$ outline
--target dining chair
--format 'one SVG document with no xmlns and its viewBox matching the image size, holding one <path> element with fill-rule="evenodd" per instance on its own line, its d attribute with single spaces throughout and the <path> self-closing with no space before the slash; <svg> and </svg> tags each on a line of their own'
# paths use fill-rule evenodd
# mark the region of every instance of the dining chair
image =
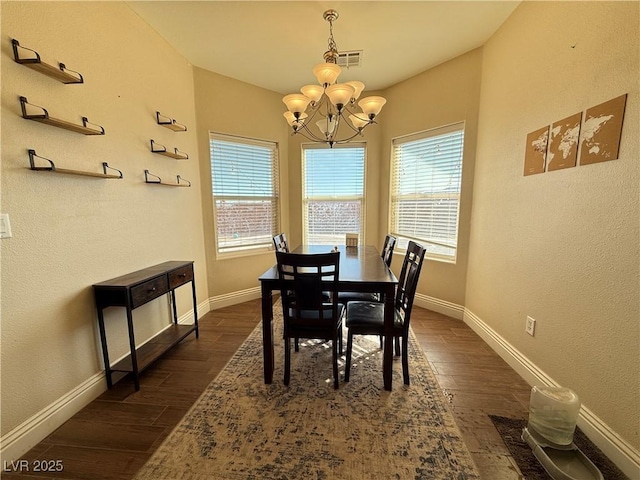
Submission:
<svg viewBox="0 0 640 480">
<path fill-rule="evenodd" d="M 276 252 L 278 273 L 281 279 L 286 281 L 281 290 L 284 325 L 284 351 L 285 361 L 284 384 L 289 386 L 291 361 L 290 344 L 292 338 L 318 339 L 332 342 L 332 353 L 334 388 L 339 387 L 338 358 L 342 353 L 342 329 L 345 307 L 337 301 L 340 256 L 339 252 L 316 254 L 299 254 L 283 252 Z M 325 295 L 328 286 L 331 293 L 328 302 Z"/>
<path fill-rule="evenodd" d="M 348 302 L 355 301 L 362 301 L 377 302 L 381 301 L 378 293 L 358 292 L 349 292 L 345 291 L 343 292 L 339 292 L 338 297 L 338 301 L 346 305 Z M 391 235 L 386 235 L 381 254 L 381 257 L 388 267 L 390 267 L 397 238 Z"/>
<path fill-rule="evenodd" d="M 416 290 L 426 251 L 424 247 L 412 241 L 409 241 L 396 292 L 394 303 L 394 315 L 393 336 L 396 342 L 396 355 L 399 355 L 398 348 L 401 339 L 402 344 L 401 353 L 402 357 L 403 375 L 404 384 L 409 386 L 408 348 L 409 328 L 412 308 Z M 354 301 L 347 304 L 346 323 L 348 334 L 345 374 L 345 381 L 349 381 L 353 342 L 353 334 L 384 336 L 384 304 L 379 302 Z"/>
</svg>

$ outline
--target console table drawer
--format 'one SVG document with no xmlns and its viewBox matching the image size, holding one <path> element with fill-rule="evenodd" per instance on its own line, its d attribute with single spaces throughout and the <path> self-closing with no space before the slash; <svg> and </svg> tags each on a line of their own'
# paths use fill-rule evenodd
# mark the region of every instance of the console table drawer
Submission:
<svg viewBox="0 0 640 480">
<path fill-rule="evenodd" d="M 169 288 L 172 289 L 184 284 L 188 282 L 193 280 L 194 274 L 192 265 L 188 265 L 169 272 Z"/>
<path fill-rule="evenodd" d="M 131 288 L 132 308 L 135 308 L 144 304 L 158 297 L 167 293 L 169 289 L 168 284 L 168 279 L 166 275 L 163 275 L 152 279 L 144 283 Z"/>
</svg>

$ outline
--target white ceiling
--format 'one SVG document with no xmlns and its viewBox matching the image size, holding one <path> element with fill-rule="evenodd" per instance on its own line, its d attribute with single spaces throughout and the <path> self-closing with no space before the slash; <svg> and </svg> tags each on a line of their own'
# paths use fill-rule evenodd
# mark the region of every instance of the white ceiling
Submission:
<svg viewBox="0 0 640 480">
<path fill-rule="evenodd" d="M 458 1 L 454 0 L 432 1 L 207 1 L 127 1 L 134 11 L 173 46 L 193 65 L 283 94 L 295 92 L 303 85 L 317 83 L 311 71 L 314 65 L 322 62 L 329 35 L 329 23 L 323 19 L 323 12 L 329 9 L 337 10 L 340 16 L 333 24 L 334 37 L 339 51 L 363 50 L 361 66 L 343 70 L 340 81 L 359 80 L 365 82 L 367 90 L 384 89 L 484 44 L 518 5 L 520 1 Z"/>
</svg>

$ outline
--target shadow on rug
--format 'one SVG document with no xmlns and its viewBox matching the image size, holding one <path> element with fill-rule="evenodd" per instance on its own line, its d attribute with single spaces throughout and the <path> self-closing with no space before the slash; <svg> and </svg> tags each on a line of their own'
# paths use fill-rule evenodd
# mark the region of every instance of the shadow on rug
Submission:
<svg viewBox="0 0 640 480">
<path fill-rule="evenodd" d="M 338 391 L 333 388 L 330 343 L 302 341 L 299 352 L 292 352 L 291 381 L 288 387 L 282 385 L 283 365 L 281 314 L 274 305 L 275 369 L 273 384 L 265 385 L 263 380 L 262 329 L 261 323 L 137 475 L 138 480 L 172 479 L 205 480 L 215 479 L 236 480 L 334 479 L 344 480 L 385 479 L 476 480 L 480 478 L 423 352 L 412 334 L 409 345 L 411 386 L 403 386 L 401 361 L 395 358 L 393 370 L 393 392 L 383 390 L 382 355 L 378 337 L 357 336 L 354 340 L 354 356 L 350 382 L 341 381 Z M 345 361 L 342 356 L 340 371 L 343 379 Z"/>
<path fill-rule="evenodd" d="M 521 438 L 522 431 L 527 423 L 527 419 L 515 419 L 493 415 L 489 416 L 516 462 L 526 480 L 547 480 L 551 479 L 534 455 L 530 447 Z M 627 476 L 618 469 L 588 438 L 577 426 L 574 436 L 574 443 L 594 464 L 601 472 L 605 480 L 628 480 Z"/>
</svg>

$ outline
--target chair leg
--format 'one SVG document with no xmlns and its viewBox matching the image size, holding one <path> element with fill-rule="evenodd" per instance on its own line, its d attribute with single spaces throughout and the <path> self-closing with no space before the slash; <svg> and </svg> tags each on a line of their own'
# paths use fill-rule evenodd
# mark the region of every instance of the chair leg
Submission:
<svg viewBox="0 0 640 480">
<path fill-rule="evenodd" d="M 294 346 L 295 352 L 299 352 L 299 339 L 297 336 L 294 341 Z"/>
<path fill-rule="evenodd" d="M 394 336 L 395 342 L 395 354 L 396 356 L 400 356 L 401 355 L 400 344 L 400 338 L 396 336 L 395 338 Z"/>
<path fill-rule="evenodd" d="M 403 375 L 404 385 L 410 385 L 409 371 L 408 358 L 408 335 L 404 335 L 402 338 L 402 357 Z"/>
<path fill-rule="evenodd" d="M 338 351 L 337 338 L 334 337 L 334 339 L 332 342 L 332 349 L 333 371 L 334 385 L 334 389 L 339 389 L 339 380 L 338 357 Z"/>
<path fill-rule="evenodd" d="M 339 355 L 342 356 L 343 354 L 343 330 L 341 325 L 338 333 L 339 349 Z"/>
<path fill-rule="evenodd" d="M 285 340 L 284 350 L 285 360 L 284 384 L 288 386 L 290 381 L 290 365 L 291 361 L 290 342 L 290 337 L 287 337 Z"/>
<path fill-rule="evenodd" d="M 380 349 L 383 349 L 384 347 L 384 336 L 382 335 L 381 334 L 379 338 L 380 340 Z"/>
<path fill-rule="evenodd" d="M 345 375 L 344 379 L 346 383 L 347 382 L 349 381 L 351 364 L 352 351 L 353 335 L 350 330 L 348 333 L 347 348 L 346 356 Z"/>
</svg>

